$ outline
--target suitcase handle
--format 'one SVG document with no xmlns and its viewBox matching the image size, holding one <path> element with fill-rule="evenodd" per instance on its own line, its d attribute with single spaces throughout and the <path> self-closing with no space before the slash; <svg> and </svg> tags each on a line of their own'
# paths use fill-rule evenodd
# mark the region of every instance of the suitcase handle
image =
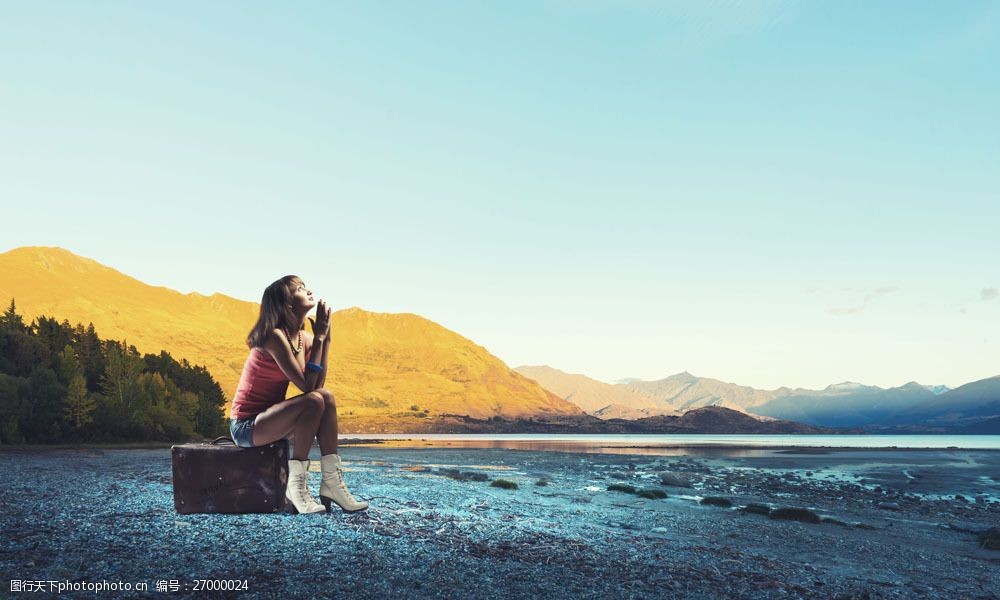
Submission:
<svg viewBox="0 0 1000 600">
<path fill-rule="evenodd" d="M 228 441 L 228 445 L 236 445 L 234 441 L 232 440 L 230 436 L 220 436 L 216 438 L 210 443 L 213 445 L 226 445 L 224 444 L 220 444 L 220 441 Z"/>
</svg>

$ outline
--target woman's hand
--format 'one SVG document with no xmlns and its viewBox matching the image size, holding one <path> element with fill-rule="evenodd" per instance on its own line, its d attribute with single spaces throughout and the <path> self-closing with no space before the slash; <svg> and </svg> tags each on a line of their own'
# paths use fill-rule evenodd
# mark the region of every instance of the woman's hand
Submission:
<svg viewBox="0 0 1000 600">
<path fill-rule="evenodd" d="M 332 309 L 329 308 L 324 300 L 319 300 L 317 306 L 316 319 L 309 319 L 313 329 L 314 339 L 325 339 L 329 335 L 330 327 L 330 321 Z"/>
</svg>

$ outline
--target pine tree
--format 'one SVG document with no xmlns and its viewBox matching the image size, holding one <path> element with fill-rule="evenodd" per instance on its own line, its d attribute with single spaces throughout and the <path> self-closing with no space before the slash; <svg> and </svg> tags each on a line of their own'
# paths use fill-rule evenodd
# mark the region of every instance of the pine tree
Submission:
<svg viewBox="0 0 1000 600">
<path fill-rule="evenodd" d="M 76 353 L 72 347 L 68 343 L 58 355 L 56 372 L 61 382 L 67 385 L 77 376 L 83 376 L 83 367 Z"/>
<path fill-rule="evenodd" d="M 143 368 L 143 361 L 135 354 L 126 349 L 125 344 L 114 341 L 109 341 L 107 347 L 106 366 L 101 383 L 103 393 L 125 411 L 126 415 L 132 413 L 137 394 L 137 379 Z"/>
<path fill-rule="evenodd" d="M 92 414 L 96 407 L 96 402 L 88 393 L 83 367 L 74 349 L 68 343 L 59 354 L 57 364 L 57 375 L 62 382 L 66 383 L 68 389 L 63 412 L 63 418 L 74 429 L 79 429 L 93 420 Z"/>
<path fill-rule="evenodd" d="M 13 330 L 19 332 L 25 332 L 27 328 L 24 323 L 23 318 L 17 314 L 15 302 L 14 298 L 12 297 L 10 305 L 0 317 L 0 330 Z"/>
<path fill-rule="evenodd" d="M 74 345 L 83 367 L 89 391 L 98 391 L 100 387 L 100 380 L 105 368 L 105 360 L 101 342 L 91 322 L 85 330 L 82 324 L 78 325 L 74 333 Z"/>
<path fill-rule="evenodd" d="M 70 380 L 63 416 L 73 429 L 79 429 L 93 421 L 92 414 L 96 406 L 95 400 L 87 393 L 86 381 L 82 374 L 78 374 Z"/>
</svg>

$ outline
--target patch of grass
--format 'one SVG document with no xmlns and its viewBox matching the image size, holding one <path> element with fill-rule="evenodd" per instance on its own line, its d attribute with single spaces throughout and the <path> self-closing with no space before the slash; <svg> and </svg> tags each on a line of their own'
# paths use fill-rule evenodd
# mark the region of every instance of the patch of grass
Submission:
<svg viewBox="0 0 1000 600">
<path fill-rule="evenodd" d="M 814 512 L 805 508 L 789 507 L 772 510 L 769 516 L 771 519 L 782 520 L 791 520 L 809 523 L 820 523 L 822 519 Z"/>
<path fill-rule="evenodd" d="M 653 489 L 646 490 L 642 490 L 638 492 L 639 497 L 650 499 L 662 499 L 667 498 L 667 494 L 661 490 Z"/>
<path fill-rule="evenodd" d="M 765 515 L 766 516 L 770 514 L 771 510 L 769 506 L 763 504 L 755 503 L 750 503 L 740 509 L 742 511 L 748 513 Z"/>
<path fill-rule="evenodd" d="M 503 479 L 496 479 L 491 482 L 490 486 L 505 489 L 518 489 L 519 487 L 517 483 L 509 480 Z"/>
<path fill-rule="evenodd" d="M 634 494 L 638 493 L 638 489 L 633 486 L 624 484 L 610 484 L 607 489 L 609 491 L 616 491 Z"/>
<path fill-rule="evenodd" d="M 724 507 L 731 507 L 732 503 L 729 499 L 722 497 L 708 496 L 700 499 L 700 504 L 706 505 L 710 505 Z"/>
</svg>

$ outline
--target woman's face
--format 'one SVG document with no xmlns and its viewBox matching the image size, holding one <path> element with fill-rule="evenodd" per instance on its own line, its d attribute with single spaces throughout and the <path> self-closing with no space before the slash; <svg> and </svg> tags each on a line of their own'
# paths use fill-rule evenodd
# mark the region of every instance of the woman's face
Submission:
<svg viewBox="0 0 1000 600">
<path fill-rule="evenodd" d="M 292 283 L 290 302 L 294 308 L 310 309 L 316 305 L 312 293 L 302 281 Z"/>
</svg>

